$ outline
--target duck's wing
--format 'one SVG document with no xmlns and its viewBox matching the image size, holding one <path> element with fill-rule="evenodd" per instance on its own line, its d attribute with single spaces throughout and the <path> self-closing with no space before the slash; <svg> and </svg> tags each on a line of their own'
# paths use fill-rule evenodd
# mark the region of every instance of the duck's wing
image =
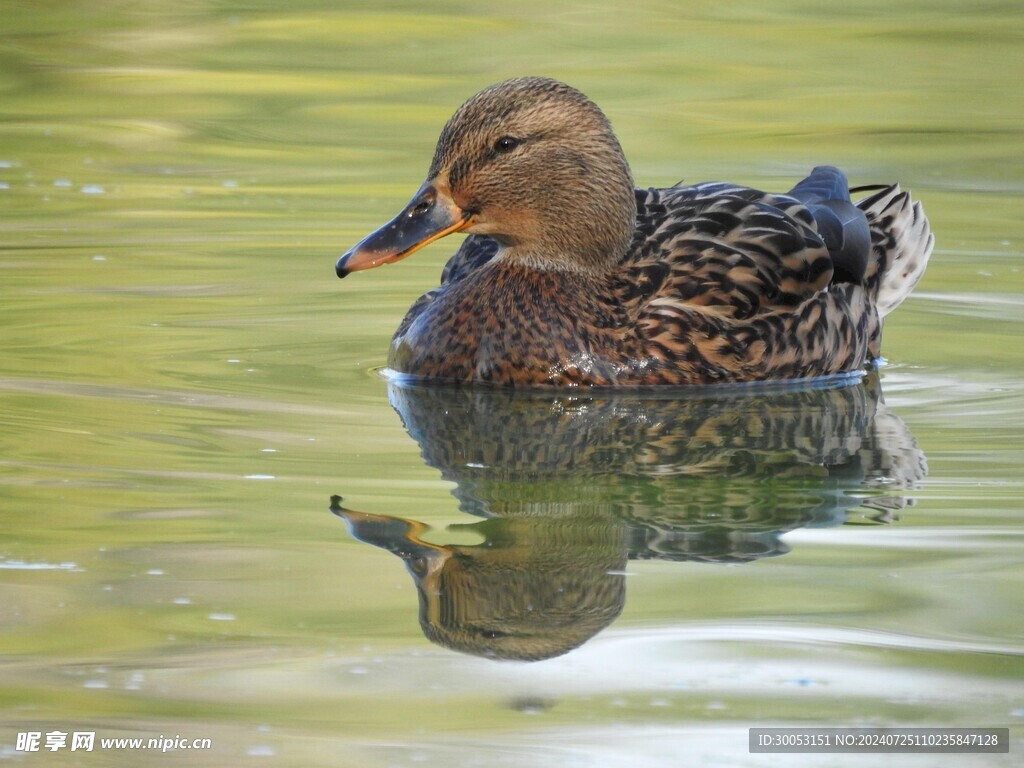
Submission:
<svg viewBox="0 0 1024 768">
<path fill-rule="evenodd" d="M 441 280 L 442 286 L 461 280 L 473 271 L 490 261 L 498 251 L 498 243 L 492 238 L 485 235 L 470 235 L 464 241 L 458 250 L 449 260 L 442 271 Z"/>
<path fill-rule="evenodd" d="M 794 307 L 825 288 L 833 277 L 833 261 L 810 212 L 798 199 L 785 195 L 775 195 L 731 184 L 713 182 L 693 186 L 637 191 L 637 227 L 632 245 L 623 260 L 616 292 L 625 304 L 673 303 L 726 318 L 743 319 L 784 307 Z"/>
</svg>

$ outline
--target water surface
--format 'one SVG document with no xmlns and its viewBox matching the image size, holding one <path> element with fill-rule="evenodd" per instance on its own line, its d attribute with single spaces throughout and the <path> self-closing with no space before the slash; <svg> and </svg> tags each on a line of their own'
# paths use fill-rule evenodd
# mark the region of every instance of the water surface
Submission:
<svg viewBox="0 0 1024 768">
<path fill-rule="evenodd" d="M 1010 765 L 1024 745 L 1021 480 L 1024 475 L 1023 111 L 1018 97 L 1023 25 L 1017 4 L 891 3 L 631 3 L 337 4 L 70 2 L 9 8 L 0 37 L 0 426 L 0 757 L 18 764 L 452 766 L 865 765 L 876 757 L 748 755 L 747 728 L 768 725 L 1010 726 L 1011 755 L 893 756 L 892 765 Z M 743 396 L 514 398 L 403 387 L 380 376 L 390 335 L 413 298 L 435 284 L 451 239 L 394 266 L 336 281 L 332 265 L 344 248 L 393 215 L 422 181 L 439 127 L 457 104 L 484 85 L 520 74 L 548 74 L 578 85 L 607 110 L 642 185 L 720 178 L 778 190 L 821 161 L 844 166 L 856 184 L 899 180 L 923 201 L 939 243 L 925 279 L 887 325 L 881 374 L 841 387 Z M 57 730 L 112 736 L 211 738 L 212 751 L 17 752 L 16 733 Z"/>
</svg>

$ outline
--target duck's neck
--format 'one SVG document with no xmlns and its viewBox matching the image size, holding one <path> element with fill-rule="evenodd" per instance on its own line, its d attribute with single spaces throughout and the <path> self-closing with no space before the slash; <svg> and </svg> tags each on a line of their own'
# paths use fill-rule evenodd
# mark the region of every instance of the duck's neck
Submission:
<svg viewBox="0 0 1024 768">
<path fill-rule="evenodd" d="M 598 253 L 586 253 L 576 249 L 553 253 L 551 248 L 533 248 L 510 246 L 499 249 L 496 260 L 501 263 L 527 272 L 544 273 L 587 280 L 598 280 L 607 275 L 621 257 L 621 253 L 615 256 L 608 250 Z"/>
<path fill-rule="evenodd" d="M 539 271 L 593 276 L 597 277 L 606 275 L 620 264 L 630 245 L 636 224 L 636 207 L 634 191 L 630 185 L 626 194 L 616 193 L 603 200 L 582 199 L 583 206 L 573 210 L 568 207 L 557 209 L 547 216 L 543 225 L 535 230 L 532 237 L 512 240 L 497 236 L 500 245 L 498 257 L 501 261 Z"/>
</svg>

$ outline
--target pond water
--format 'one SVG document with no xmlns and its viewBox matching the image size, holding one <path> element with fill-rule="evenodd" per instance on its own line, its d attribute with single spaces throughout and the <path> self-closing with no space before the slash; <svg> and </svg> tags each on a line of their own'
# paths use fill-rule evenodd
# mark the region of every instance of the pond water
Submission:
<svg viewBox="0 0 1024 768">
<path fill-rule="evenodd" d="M 114 2 L 93 0 L 7 7 L 0 37 L 0 496 L 0 759 L 21 765 L 654 766 L 870 765 L 878 755 L 750 755 L 747 729 L 756 726 L 1009 727 L 1011 754 L 889 756 L 891 765 L 1008 766 L 1024 748 L 1023 490 L 1024 482 L 1024 100 L 1024 24 L 1019 3 L 879 2 L 581 3 Z M 337 281 L 333 263 L 344 249 L 395 213 L 422 181 L 438 130 L 453 109 L 481 86 L 523 73 L 556 76 L 581 88 L 607 111 L 643 186 L 719 178 L 779 190 L 822 161 L 844 166 L 855 185 L 899 180 L 924 203 L 938 242 L 918 291 L 888 319 L 881 374 L 831 388 L 640 397 L 578 393 L 530 397 L 417 388 L 381 376 L 390 335 L 413 298 L 435 284 L 453 238 L 395 266 Z M 18 733 L 95 732 L 95 749 L 19 750 Z M 101 748 L 99 738 L 210 739 L 210 750 Z"/>
</svg>

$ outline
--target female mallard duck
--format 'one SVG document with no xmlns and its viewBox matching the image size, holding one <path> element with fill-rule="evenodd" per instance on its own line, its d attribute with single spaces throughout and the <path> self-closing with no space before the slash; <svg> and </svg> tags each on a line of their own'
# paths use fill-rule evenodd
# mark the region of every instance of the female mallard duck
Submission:
<svg viewBox="0 0 1024 768">
<path fill-rule="evenodd" d="M 471 233 L 444 269 L 440 286 L 415 301 L 392 340 L 388 365 L 398 372 L 422 378 L 510 385 L 584 385 L 619 386 L 699 384 L 813 377 L 858 371 L 879 357 L 881 319 L 907 296 L 924 271 L 934 241 L 921 207 L 893 184 L 854 204 L 842 172 L 821 166 L 783 196 L 721 182 L 636 191 L 620 146 L 605 115 L 580 92 L 555 80 L 523 77 L 482 90 L 458 109 L 441 133 L 426 181 L 399 216 L 361 241 L 337 262 L 338 275 L 393 262 L 452 232 Z"/>
</svg>

